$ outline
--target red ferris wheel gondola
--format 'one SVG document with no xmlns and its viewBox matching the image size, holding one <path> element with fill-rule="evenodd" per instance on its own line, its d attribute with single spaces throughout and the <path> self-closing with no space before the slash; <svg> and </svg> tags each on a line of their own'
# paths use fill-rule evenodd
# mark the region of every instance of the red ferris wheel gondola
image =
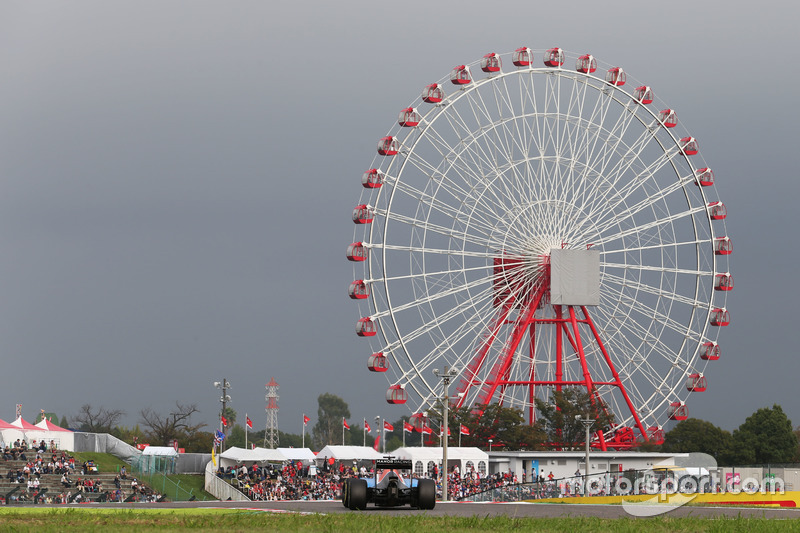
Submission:
<svg viewBox="0 0 800 533">
<path fill-rule="evenodd" d="M 616 86 L 621 86 L 625 85 L 626 81 L 626 74 L 621 67 L 613 67 L 607 71 L 605 81 L 610 84 Z"/>
<path fill-rule="evenodd" d="M 576 64 L 576 71 L 583 73 L 592 73 L 596 71 L 597 67 L 597 61 L 591 54 L 586 54 L 579 57 Z"/>
<path fill-rule="evenodd" d="M 501 59 L 499 55 L 495 53 L 488 53 L 484 55 L 481 61 L 481 68 L 483 72 L 491 73 L 500 72 L 502 65 Z"/>
<path fill-rule="evenodd" d="M 551 67 L 559 67 L 563 65 L 564 61 L 564 53 L 562 49 L 558 48 L 551 48 L 546 51 L 543 59 L 546 66 Z"/>
<path fill-rule="evenodd" d="M 635 99 L 642 104 L 651 104 L 654 99 L 654 94 L 652 90 L 649 86 L 640 86 L 635 89 L 634 94 Z"/>
<path fill-rule="evenodd" d="M 522 47 L 515 50 L 512 55 L 512 62 L 515 66 L 520 67 L 528 67 L 532 65 L 533 59 L 533 53 L 530 48 Z"/>
</svg>

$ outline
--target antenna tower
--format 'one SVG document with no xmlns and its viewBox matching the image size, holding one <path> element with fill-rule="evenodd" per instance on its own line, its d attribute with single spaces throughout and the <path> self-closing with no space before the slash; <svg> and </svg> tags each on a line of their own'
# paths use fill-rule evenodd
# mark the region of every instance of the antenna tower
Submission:
<svg viewBox="0 0 800 533">
<path fill-rule="evenodd" d="M 266 408 L 267 418 L 264 442 L 264 447 L 273 449 L 279 447 L 278 418 L 278 393 L 279 385 L 273 377 L 265 386 L 267 391 L 265 398 L 266 400 Z"/>
</svg>

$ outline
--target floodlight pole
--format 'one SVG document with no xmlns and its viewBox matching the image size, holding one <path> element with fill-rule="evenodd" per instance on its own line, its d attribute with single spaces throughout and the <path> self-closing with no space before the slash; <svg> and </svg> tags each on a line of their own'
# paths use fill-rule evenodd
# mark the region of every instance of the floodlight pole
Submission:
<svg viewBox="0 0 800 533">
<path fill-rule="evenodd" d="M 590 455 L 590 431 L 595 421 L 594 419 L 582 418 L 581 415 L 576 415 L 575 419 L 582 423 L 585 429 L 585 464 L 584 495 L 586 495 L 588 491 L 589 465 Z"/>
<path fill-rule="evenodd" d="M 226 409 L 226 404 L 232 398 L 227 394 L 227 390 L 231 388 L 231 384 L 226 380 L 228 379 L 223 378 L 222 382 L 214 382 L 215 387 L 222 390 L 222 396 L 220 397 L 220 401 L 222 404 L 222 409 L 220 415 L 220 419 L 219 423 L 220 431 L 225 435 L 225 427 L 222 422 Z M 220 443 L 220 452 L 224 451 L 224 438 Z"/>
<path fill-rule="evenodd" d="M 443 385 L 443 396 L 442 400 L 443 410 L 443 425 L 442 429 L 443 447 L 442 487 L 442 502 L 448 501 L 448 445 L 449 435 L 448 437 L 449 423 L 448 417 L 449 411 L 449 404 L 448 387 L 451 379 L 458 375 L 457 371 L 451 370 L 446 366 L 441 374 L 438 369 L 434 369 L 434 374 L 438 377 L 442 379 Z"/>
</svg>

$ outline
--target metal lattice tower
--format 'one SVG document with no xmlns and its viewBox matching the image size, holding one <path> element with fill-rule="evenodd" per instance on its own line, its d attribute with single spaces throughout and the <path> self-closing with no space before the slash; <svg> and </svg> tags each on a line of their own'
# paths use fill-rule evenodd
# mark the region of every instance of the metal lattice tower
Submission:
<svg viewBox="0 0 800 533">
<path fill-rule="evenodd" d="M 273 449 L 279 447 L 278 418 L 278 394 L 279 384 L 275 381 L 274 376 L 266 386 L 267 393 L 265 397 L 266 401 L 266 408 L 267 418 L 264 442 L 264 447 Z"/>
</svg>

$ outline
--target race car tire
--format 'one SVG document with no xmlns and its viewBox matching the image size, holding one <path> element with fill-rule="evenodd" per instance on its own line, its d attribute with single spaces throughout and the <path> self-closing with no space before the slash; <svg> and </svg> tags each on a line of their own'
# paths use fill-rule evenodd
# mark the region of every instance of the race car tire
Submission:
<svg viewBox="0 0 800 533">
<path fill-rule="evenodd" d="M 418 488 L 417 507 L 420 509 L 434 509 L 436 501 L 436 487 L 435 482 L 431 479 L 420 479 L 418 482 Z"/>
<path fill-rule="evenodd" d="M 344 507 L 349 508 L 350 504 L 350 500 L 349 496 L 350 492 L 349 490 L 349 486 L 351 479 L 345 479 L 342 488 L 342 502 Z"/>
<path fill-rule="evenodd" d="M 351 479 L 348 488 L 348 507 L 352 510 L 365 510 L 367 503 L 367 484 L 366 480 L 360 479 Z"/>
</svg>

